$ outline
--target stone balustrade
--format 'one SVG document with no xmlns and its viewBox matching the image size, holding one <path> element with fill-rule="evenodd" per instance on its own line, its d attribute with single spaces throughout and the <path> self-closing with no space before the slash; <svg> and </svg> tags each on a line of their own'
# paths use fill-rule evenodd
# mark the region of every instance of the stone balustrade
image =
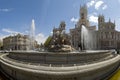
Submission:
<svg viewBox="0 0 120 80">
<path fill-rule="evenodd" d="M 120 61 L 120 55 L 114 54 L 114 52 L 110 51 L 103 51 L 99 52 L 81 53 L 69 53 L 71 54 L 63 53 L 57 53 L 59 54 L 53 53 L 39 53 L 33 52 L 35 53 L 16 52 L 18 53 L 13 52 L 9 54 L 5 54 L 1 56 L 0 57 L 0 66 L 3 71 L 8 75 L 13 78 L 17 80 L 99 80 L 103 79 L 107 77 L 111 74 L 119 67 Z M 81 65 L 75 64 L 77 63 L 77 59 L 80 64 L 79 60 L 81 61 L 82 60 L 87 63 L 87 61 L 91 61 L 96 60 L 96 63 L 87 64 Z M 45 59 L 46 60 L 48 64 L 47 65 L 49 64 L 49 66 L 45 66 L 40 64 L 39 63 L 41 59 Z M 55 66 L 57 62 L 60 64 L 62 64 L 64 65 L 62 66 L 56 66 L 58 67 L 51 66 L 54 64 Z M 66 64 L 67 61 L 70 64 L 72 64 L 75 66 L 64 66 Z M 65 63 L 63 64 L 63 59 L 64 60 L 67 60 Z M 99 59 L 105 59 L 104 61 L 102 60 L 102 61 Z M 33 62 L 30 62 L 30 60 L 33 60 Z M 38 65 L 34 65 L 35 62 Z M 47 58 L 42 58 L 44 56 Z M 50 62 L 47 60 L 51 60 Z M 20 61 L 21 63 L 17 62 Z M 82 59 L 79 59 L 80 57 Z M 109 56 L 110 58 L 107 57 Z M 53 63 L 51 64 L 48 63 Z M 68 61 L 67 59 L 69 59 Z M 56 61 L 54 61 L 55 59 Z M 58 58 L 59 57 L 61 58 Z M 24 59 L 26 60 L 23 60 Z M 74 62 L 71 62 L 72 61 Z"/>
<path fill-rule="evenodd" d="M 8 56 L 9 58 L 14 59 L 19 61 L 28 62 L 34 63 L 47 64 L 72 64 L 87 63 L 97 61 L 99 61 L 110 58 L 114 56 L 115 55 L 111 54 L 113 52 L 107 51 L 102 51 L 100 52 L 82 52 L 70 53 L 62 52 L 64 53 L 59 53 L 45 52 L 47 53 L 39 52 L 10 52 Z"/>
</svg>

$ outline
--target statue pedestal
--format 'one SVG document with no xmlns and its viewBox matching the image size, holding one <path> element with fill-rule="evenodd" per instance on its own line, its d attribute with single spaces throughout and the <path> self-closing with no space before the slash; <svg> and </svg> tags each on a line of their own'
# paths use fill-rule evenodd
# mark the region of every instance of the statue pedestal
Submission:
<svg viewBox="0 0 120 80">
<path fill-rule="evenodd" d="M 47 50 L 54 52 L 69 52 L 74 50 L 74 48 L 73 48 L 69 45 L 51 45 L 51 47 Z"/>
</svg>

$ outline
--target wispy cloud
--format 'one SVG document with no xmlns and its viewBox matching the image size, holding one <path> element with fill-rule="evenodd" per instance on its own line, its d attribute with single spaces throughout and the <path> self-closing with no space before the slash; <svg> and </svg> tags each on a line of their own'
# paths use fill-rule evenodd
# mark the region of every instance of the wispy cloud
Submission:
<svg viewBox="0 0 120 80">
<path fill-rule="evenodd" d="M 74 23 L 77 23 L 79 19 L 74 17 L 72 17 L 70 21 Z"/>
<path fill-rule="evenodd" d="M 0 12 L 8 12 L 12 11 L 12 8 L 0 8 Z"/>
<path fill-rule="evenodd" d="M 3 28 L 1 31 L 5 33 L 9 33 L 7 35 L 5 34 L 0 33 L 0 38 L 2 41 L 2 39 L 11 35 L 15 35 L 19 33 L 22 34 L 21 32 L 14 31 L 10 29 Z"/>
<path fill-rule="evenodd" d="M 6 29 L 4 28 L 2 29 L 3 32 L 10 33 L 10 34 L 17 34 L 21 32 L 14 31 L 9 29 Z M 22 34 L 22 33 L 21 34 Z"/>
<path fill-rule="evenodd" d="M 46 36 L 42 33 L 38 33 L 40 34 L 37 34 L 35 38 L 38 43 L 38 44 L 43 43 L 44 43 L 48 36 Z"/>
</svg>

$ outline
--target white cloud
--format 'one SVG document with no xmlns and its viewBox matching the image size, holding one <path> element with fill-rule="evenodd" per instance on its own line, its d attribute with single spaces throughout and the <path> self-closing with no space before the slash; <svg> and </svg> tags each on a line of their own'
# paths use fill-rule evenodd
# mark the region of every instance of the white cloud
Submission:
<svg viewBox="0 0 120 80">
<path fill-rule="evenodd" d="M 47 38 L 47 36 L 43 35 L 45 34 L 40 33 L 38 34 L 37 34 L 35 38 L 38 43 L 38 44 L 43 43 L 44 43 Z"/>
<path fill-rule="evenodd" d="M 74 17 L 72 17 L 70 21 L 74 23 L 77 23 L 79 19 Z"/>
<path fill-rule="evenodd" d="M 9 12 L 13 9 L 6 8 L 2 8 L 1 7 L 0 12 Z"/>
<path fill-rule="evenodd" d="M 4 28 L 2 29 L 3 32 L 10 33 L 10 34 L 17 34 L 21 32 L 14 31 L 9 29 L 6 29 Z M 21 34 L 22 34 L 22 33 Z"/>
<path fill-rule="evenodd" d="M 98 10 L 102 5 L 103 4 L 105 3 L 102 1 L 97 1 L 95 4 L 95 9 Z"/>
<path fill-rule="evenodd" d="M 93 7 L 97 10 L 101 9 L 104 10 L 107 8 L 107 4 L 105 4 L 104 0 L 90 0 L 87 4 L 88 9 L 89 7 Z M 120 0 L 119 0 L 119 1 L 120 1 Z"/>
<path fill-rule="evenodd" d="M 102 8 L 104 11 L 107 7 L 107 5 L 104 5 Z"/>
<path fill-rule="evenodd" d="M 89 21 L 93 23 L 98 23 L 98 17 L 94 15 L 90 15 L 89 17 Z"/>
<path fill-rule="evenodd" d="M 94 5 L 95 4 L 95 0 L 91 0 L 91 1 L 87 3 L 87 7 L 90 7 Z"/>
<path fill-rule="evenodd" d="M 4 40 L 2 39 L 11 35 L 4 35 L 0 33 L 0 40 Z"/>
</svg>

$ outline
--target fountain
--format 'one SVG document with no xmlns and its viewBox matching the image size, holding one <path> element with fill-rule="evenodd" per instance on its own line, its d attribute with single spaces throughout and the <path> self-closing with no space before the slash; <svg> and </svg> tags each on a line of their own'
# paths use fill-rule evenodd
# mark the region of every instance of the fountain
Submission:
<svg viewBox="0 0 120 80">
<path fill-rule="evenodd" d="M 53 31 L 53 36 L 52 34 L 51 39 L 48 46 L 47 45 L 47 50 L 50 52 L 69 52 L 75 49 L 71 47 L 70 36 L 69 35 L 65 33 L 65 27 L 66 25 L 64 21 L 62 21 L 59 26 L 59 28 L 54 28 Z"/>
<path fill-rule="evenodd" d="M 61 31 L 61 33 L 57 33 L 57 35 L 54 39 L 53 37 L 50 43 L 53 43 L 49 45 L 48 50 L 48 51 L 53 52 L 69 52 L 75 49 L 73 48 L 72 48 L 70 44 L 70 40 L 67 39 L 68 35 L 64 33 L 64 35 Z"/>
<path fill-rule="evenodd" d="M 6 73 L 8 74 L 5 74 L 11 77 L 11 75 L 14 79 L 19 80 L 61 80 L 100 80 L 105 78 L 115 71 L 118 67 L 119 66 L 120 56 L 116 54 L 115 55 L 116 51 L 109 50 L 93 51 L 71 52 L 72 48 L 73 47 L 71 47 L 68 35 L 67 35 L 61 31 L 61 33 L 56 31 L 57 33 L 52 36 L 52 39 L 50 44 L 48 47 L 48 52 L 38 52 L 28 51 L 30 52 L 24 51 L 13 51 L 8 54 L 4 54 L 1 56 L 0 57 L 0 66 L 2 70 Z M 82 37 L 82 44 L 85 49 L 90 49 L 91 46 L 89 45 L 91 40 L 92 40 L 89 31 L 84 27 L 86 26 L 82 26 L 81 39 Z M 35 29 L 34 20 L 32 20 L 31 33 L 31 42 L 33 42 L 34 38 L 34 33 Z M 32 44 L 32 49 L 34 49 L 34 47 Z"/>
<path fill-rule="evenodd" d="M 35 23 L 33 18 L 30 31 L 29 39 L 30 37 L 29 46 L 29 50 L 34 50 L 34 46 L 35 38 Z"/>
<path fill-rule="evenodd" d="M 91 32 L 89 29 L 88 29 L 83 25 L 82 24 L 81 33 L 81 37 L 82 49 L 85 50 L 93 50 L 93 48 L 94 50 L 93 45 L 96 46 L 96 43 L 95 45 L 96 41 L 96 40 L 93 36 L 92 30 Z"/>
</svg>

